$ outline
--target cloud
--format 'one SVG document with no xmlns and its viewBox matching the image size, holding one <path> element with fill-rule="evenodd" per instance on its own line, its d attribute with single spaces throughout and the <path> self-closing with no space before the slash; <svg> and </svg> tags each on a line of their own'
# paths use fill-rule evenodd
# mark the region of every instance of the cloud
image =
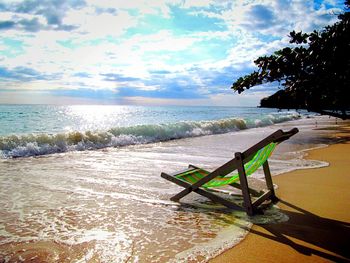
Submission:
<svg viewBox="0 0 350 263">
<path fill-rule="evenodd" d="M 117 37 L 124 33 L 127 29 L 131 27 L 136 26 L 137 22 L 137 17 L 130 15 L 129 12 L 122 10 L 118 10 L 113 8 L 106 12 L 100 9 L 94 8 L 90 6 L 85 7 L 80 9 L 72 9 L 66 12 L 66 16 L 63 18 L 63 22 L 68 25 L 72 25 L 76 28 L 75 33 L 79 35 L 83 39 L 93 39 L 100 38 L 108 36 L 113 36 Z"/>
<path fill-rule="evenodd" d="M 247 11 L 245 15 L 246 16 L 244 20 L 241 24 L 244 27 L 248 30 L 259 30 L 263 29 L 268 28 L 275 25 L 276 21 L 276 17 L 275 14 L 271 8 L 263 5 L 252 5 Z"/>
<path fill-rule="evenodd" d="M 223 31 L 227 29 L 225 24 L 221 22 L 223 21 L 215 17 L 210 17 L 203 15 L 200 13 L 193 12 L 193 10 L 176 6 L 170 6 L 170 16 L 173 24 L 175 28 L 188 32 L 195 31 L 205 32 L 212 31 L 216 32 L 217 31 Z"/>
<path fill-rule="evenodd" d="M 0 67 L 0 80 L 10 80 L 23 82 L 27 82 L 35 80 L 50 80 L 54 77 L 51 75 L 47 75 L 30 68 L 18 66 L 13 69 L 9 69 L 5 67 Z"/>
<path fill-rule="evenodd" d="M 11 26 L 0 28 L 0 29 L 5 30 L 14 29 L 32 32 L 36 32 L 40 30 L 59 30 L 70 31 L 76 28 L 75 26 L 67 24 L 63 24 L 63 19 L 67 11 L 71 9 L 78 9 L 84 6 L 85 2 L 81 0 L 64 0 L 60 1 L 46 0 L 26 0 L 24 1 L 17 1 L 13 2 L 11 1 L 3 3 L 0 7 L 0 14 L 4 13 L 8 15 L 11 14 L 11 20 L 2 22 L 7 22 L 7 26 L 11 22 Z"/>
<path fill-rule="evenodd" d="M 108 101 L 112 102 L 117 100 L 118 98 L 116 92 L 109 90 L 98 90 L 81 88 L 79 89 L 64 89 L 49 91 L 47 91 L 48 94 L 57 96 L 61 97 L 82 98 L 98 101 L 105 100 L 103 101 Z"/>
<path fill-rule="evenodd" d="M 184 88 L 181 84 L 175 83 L 171 84 L 173 85 L 161 89 L 149 90 L 144 90 L 132 88 L 122 88 L 118 89 L 118 95 L 121 97 L 143 97 L 148 98 L 179 99 L 193 99 L 204 98 L 207 96 L 200 95 L 194 87 L 188 87 Z"/>
<path fill-rule="evenodd" d="M 47 91 L 33 91 L 11 90 L 0 90 L 0 104 L 41 104 L 44 102 L 47 104 L 65 104 L 69 105 L 74 104 L 113 104 L 121 102 L 117 100 L 110 100 L 98 99 L 86 97 L 78 96 L 68 96 L 52 94 Z"/>
<path fill-rule="evenodd" d="M 10 29 L 14 27 L 15 27 L 16 23 L 12 21 L 0 21 L 0 30 L 5 30 Z"/>
<path fill-rule="evenodd" d="M 123 82 L 140 81 L 140 79 L 138 78 L 132 77 L 128 77 L 124 76 L 121 74 L 105 73 L 107 74 L 102 74 L 100 75 L 104 77 L 104 80 L 109 81 L 117 82 L 119 81 Z"/>
<path fill-rule="evenodd" d="M 23 19 L 19 20 L 16 24 L 17 24 L 18 28 L 20 28 L 26 31 L 32 32 L 36 32 L 40 30 L 44 27 L 39 21 L 37 18 L 34 18 L 30 19 Z"/>
<path fill-rule="evenodd" d="M 310 31 L 320 28 L 337 20 L 337 17 L 333 14 L 336 10 L 340 12 L 339 4 L 326 7 L 322 5 L 317 8 L 313 1 L 298 1 L 276 0 L 259 0 L 254 2 L 246 0 L 247 1 L 236 1 L 232 2 L 231 8 L 226 9 L 221 13 L 207 11 L 207 15 L 218 17 L 224 20 L 232 32 L 237 32 L 242 31 L 248 34 L 262 34 L 280 37 L 287 35 L 291 31 L 295 29 L 297 30 Z"/>
<path fill-rule="evenodd" d="M 76 99 L 80 97 L 84 99 L 111 102 L 108 97 L 112 98 L 119 102 L 141 103 L 141 98 L 150 103 L 187 103 L 189 98 L 206 105 L 222 103 L 228 105 L 230 101 L 234 104 L 241 101 L 234 96 L 229 88 L 236 79 L 256 69 L 253 62 L 257 57 L 270 54 L 289 44 L 287 36 L 292 29 L 307 31 L 313 30 L 334 22 L 341 3 L 332 1 L 246 0 L 231 1 L 227 0 L 140 0 L 134 1 L 110 0 L 44 0 L 0 1 L 0 88 L 40 91 L 57 91 L 49 95 Z M 262 95 L 273 91 L 274 87 L 263 86 L 252 90 L 240 97 L 246 105 L 258 102 Z"/>
<path fill-rule="evenodd" d="M 34 17 L 29 19 L 25 18 L 20 19 L 16 18 L 15 17 L 13 21 L 4 21 L 0 22 L 0 30 L 8 30 L 13 29 L 25 31 L 30 32 L 37 32 L 41 30 L 46 30 L 50 27 L 46 25 L 41 22 L 38 17 Z M 76 27 L 72 26 L 66 25 L 62 25 L 53 29 L 57 30 L 64 30 L 69 31 L 74 29 Z"/>
<path fill-rule="evenodd" d="M 91 76 L 92 75 L 85 72 L 78 72 L 73 74 L 74 77 L 83 78 L 90 78 Z"/>
</svg>

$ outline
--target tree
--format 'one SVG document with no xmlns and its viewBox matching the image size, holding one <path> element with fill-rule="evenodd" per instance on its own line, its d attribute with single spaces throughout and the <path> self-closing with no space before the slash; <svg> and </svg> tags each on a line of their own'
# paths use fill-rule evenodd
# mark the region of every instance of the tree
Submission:
<svg viewBox="0 0 350 263">
<path fill-rule="evenodd" d="M 349 93 L 350 85 L 349 81 L 350 73 L 350 17 L 349 12 L 350 4 L 350 0 L 345 1 L 346 8 L 344 13 L 338 16 L 339 21 L 332 25 L 326 27 L 320 31 L 314 31 L 311 33 L 295 32 L 295 31 L 290 32 L 290 42 L 295 47 L 286 47 L 280 50 L 276 51 L 273 55 L 260 57 L 253 62 L 259 67 L 259 70 L 240 78 L 233 83 L 231 88 L 240 94 L 245 90 L 257 85 L 270 82 L 278 81 L 282 89 L 271 96 L 261 100 L 261 107 L 290 108 L 303 109 L 324 114 L 340 117 L 344 119 L 350 118 L 349 112 L 350 108 L 350 98 Z"/>
</svg>

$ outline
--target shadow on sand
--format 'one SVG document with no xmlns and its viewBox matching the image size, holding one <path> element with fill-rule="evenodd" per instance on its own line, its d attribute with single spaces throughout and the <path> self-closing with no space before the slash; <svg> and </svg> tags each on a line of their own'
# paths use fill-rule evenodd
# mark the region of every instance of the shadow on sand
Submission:
<svg viewBox="0 0 350 263">
<path fill-rule="evenodd" d="M 291 247 L 300 253 L 307 255 L 311 255 L 313 254 L 328 260 L 336 262 L 350 262 L 350 248 L 349 244 L 350 230 L 350 223 L 324 218 L 311 213 L 285 201 L 281 200 L 279 201 L 293 210 L 280 210 L 289 217 L 289 221 L 280 223 L 258 225 L 269 233 L 265 233 L 254 229 L 249 229 L 250 233 L 258 235 L 282 243 Z M 294 242 L 291 238 L 299 240 L 309 244 L 310 247 Z M 245 229 L 247 227 L 237 225 Z M 335 254 L 328 253 L 330 252 Z"/>
</svg>

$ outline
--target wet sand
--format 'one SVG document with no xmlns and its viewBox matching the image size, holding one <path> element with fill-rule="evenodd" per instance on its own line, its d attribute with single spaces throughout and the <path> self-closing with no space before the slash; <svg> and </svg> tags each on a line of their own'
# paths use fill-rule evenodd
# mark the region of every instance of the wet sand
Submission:
<svg viewBox="0 0 350 263">
<path fill-rule="evenodd" d="M 326 148 L 311 150 L 306 158 L 330 162 L 328 167 L 295 171 L 274 177 L 274 183 L 278 185 L 277 196 L 282 200 L 277 204 L 290 219 L 286 222 L 274 224 L 254 225 L 244 241 L 215 258 L 211 262 L 339 262 L 350 262 L 350 251 L 349 247 L 350 227 L 350 131 L 349 126 L 340 129 L 334 136 L 343 140 Z"/>
</svg>

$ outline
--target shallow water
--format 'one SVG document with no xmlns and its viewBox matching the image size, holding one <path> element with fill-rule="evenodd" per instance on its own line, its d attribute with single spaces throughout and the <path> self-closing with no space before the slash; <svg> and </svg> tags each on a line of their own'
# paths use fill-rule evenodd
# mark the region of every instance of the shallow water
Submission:
<svg viewBox="0 0 350 263">
<path fill-rule="evenodd" d="M 232 158 L 235 151 L 241 151 L 279 128 L 288 129 L 297 125 L 301 132 L 281 145 L 272 156 L 270 163 L 272 175 L 299 168 L 323 166 L 323 162 L 302 160 L 302 149 L 322 146 L 328 143 L 326 134 L 333 131 L 315 130 L 315 119 L 303 119 L 276 125 L 236 132 L 140 145 L 86 151 L 70 152 L 34 157 L 0 160 L 0 259 L 7 261 L 23 260 L 28 261 L 32 258 L 40 261 L 59 262 L 66 261 L 79 262 L 170 262 L 206 261 L 243 239 L 252 222 L 245 214 L 227 209 L 195 194 L 186 197 L 181 204 L 169 201 L 170 197 L 181 189 L 160 177 L 161 171 L 170 172 L 185 168 L 190 163 L 211 170 Z M 272 208 L 267 215 L 253 218 L 261 223 L 288 220 L 277 208 Z M 318 128 L 335 124 L 333 119 L 318 117 Z M 263 174 L 259 171 L 254 177 L 258 178 Z"/>
</svg>

